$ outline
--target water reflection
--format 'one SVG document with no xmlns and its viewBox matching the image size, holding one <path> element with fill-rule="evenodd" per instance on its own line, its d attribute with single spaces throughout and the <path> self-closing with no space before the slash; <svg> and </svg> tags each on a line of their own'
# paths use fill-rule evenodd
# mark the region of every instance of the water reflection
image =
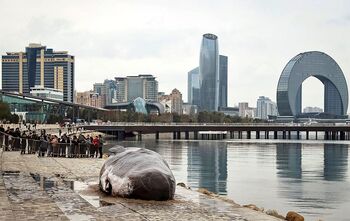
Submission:
<svg viewBox="0 0 350 221">
<path fill-rule="evenodd" d="M 54 187 L 57 187 L 57 182 L 51 179 L 44 176 L 42 176 L 39 174 L 30 173 L 30 174 L 32 177 L 39 185 L 42 190 L 46 190 L 50 189 Z"/>
<path fill-rule="evenodd" d="M 293 142 L 289 143 L 258 141 L 241 142 L 209 141 L 163 141 L 145 140 L 141 142 L 123 142 L 118 144 L 126 146 L 135 146 L 149 148 L 161 154 L 169 164 L 177 181 L 186 183 L 194 188 L 204 187 L 213 192 L 226 195 L 237 202 L 243 204 L 254 203 L 267 209 L 275 209 L 282 214 L 286 214 L 290 210 L 298 211 L 308 220 L 347 220 L 345 216 L 350 206 L 349 153 L 349 144 L 335 144 L 307 141 L 300 143 Z"/>
<path fill-rule="evenodd" d="M 190 186 L 206 188 L 210 191 L 217 193 L 226 195 L 227 191 L 227 150 L 226 146 L 219 145 L 219 143 L 212 143 L 211 142 L 209 146 L 207 143 L 191 142 L 188 147 L 187 166 L 188 174 L 187 178 Z"/>
<path fill-rule="evenodd" d="M 324 179 L 328 181 L 337 181 L 346 180 L 346 176 L 348 167 L 348 146 L 344 144 L 324 144 Z"/>
<path fill-rule="evenodd" d="M 302 148 L 300 143 L 291 144 L 285 143 L 279 143 L 276 147 L 276 162 L 277 172 L 278 176 L 286 178 L 293 178 L 295 182 L 299 182 L 302 177 Z"/>
</svg>

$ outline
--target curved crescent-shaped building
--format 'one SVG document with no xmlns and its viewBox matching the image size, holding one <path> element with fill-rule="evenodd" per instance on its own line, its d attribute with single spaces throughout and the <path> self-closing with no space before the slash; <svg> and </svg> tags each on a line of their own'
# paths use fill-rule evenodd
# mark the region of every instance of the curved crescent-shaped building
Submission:
<svg viewBox="0 0 350 221">
<path fill-rule="evenodd" d="M 302 85 L 303 81 L 312 76 L 320 80 L 324 85 L 324 112 L 332 115 L 341 116 L 346 115 L 348 106 L 348 91 L 346 79 L 341 69 L 334 59 L 322 52 L 314 51 L 309 52 L 305 52 L 297 55 L 289 61 L 283 70 L 278 83 L 277 92 L 277 101 L 278 111 L 280 116 L 296 116 L 301 114 L 302 94 Z"/>
<path fill-rule="evenodd" d="M 202 40 L 200 52 L 199 71 L 200 95 L 200 111 L 218 111 L 219 93 L 219 60 L 218 39 L 216 35 L 212 34 L 204 34 Z"/>
</svg>

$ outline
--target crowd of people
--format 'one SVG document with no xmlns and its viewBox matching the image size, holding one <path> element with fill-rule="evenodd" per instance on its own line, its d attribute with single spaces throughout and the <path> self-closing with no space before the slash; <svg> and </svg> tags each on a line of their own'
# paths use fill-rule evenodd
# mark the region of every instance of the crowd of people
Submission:
<svg viewBox="0 0 350 221">
<path fill-rule="evenodd" d="M 2 147 L 4 151 L 19 151 L 23 154 L 38 154 L 39 157 L 47 156 L 56 157 L 77 157 L 81 158 L 86 157 L 98 157 L 102 158 L 102 151 L 104 140 L 101 135 L 93 137 L 89 135 L 85 136 L 82 133 L 69 135 L 65 134 L 65 133 L 61 135 L 62 132 L 60 128 L 58 136 L 54 134 L 47 134 L 43 128 L 39 133 L 35 130 L 21 130 L 18 128 L 13 128 L 7 127 L 7 130 L 0 124 L 0 147 Z"/>
</svg>

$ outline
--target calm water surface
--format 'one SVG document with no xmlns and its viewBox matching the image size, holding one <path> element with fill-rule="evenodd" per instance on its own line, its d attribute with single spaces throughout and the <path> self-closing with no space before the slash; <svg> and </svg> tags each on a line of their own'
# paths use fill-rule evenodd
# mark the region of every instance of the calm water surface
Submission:
<svg viewBox="0 0 350 221">
<path fill-rule="evenodd" d="M 301 143 L 295 142 L 290 143 L 261 141 L 256 142 L 248 141 L 157 141 L 153 140 L 117 142 L 121 145 L 144 147 L 160 153 L 167 161 L 173 172 L 177 182 L 183 182 L 194 188 L 202 187 L 219 194 L 227 196 L 240 204 L 255 204 L 266 209 L 275 209 L 280 213 L 284 215 L 291 210 L 299 212 L 308 220 L 350 220 L 347 212 L 350 210 L 349 147 L 350 143 L 324 143 L 310 141 Z"/>
</svg>

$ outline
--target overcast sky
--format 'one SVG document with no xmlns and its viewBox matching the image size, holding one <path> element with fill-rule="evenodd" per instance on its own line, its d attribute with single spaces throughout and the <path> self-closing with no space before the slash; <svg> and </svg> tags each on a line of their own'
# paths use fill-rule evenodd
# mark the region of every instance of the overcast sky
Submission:
<svg viewBox="0 0 350 221">
<path fill-rule="evenodd" d="M 22 51 L 31 42 L 40 43 L 56 50 L 66 50 L 75 57 L 75 77 L 76 89 L 80 91 L 92 89 L 93 83 L 120 76 L 143 74 L 154 74 L 159 82 L 159 90 L 168 93 L 175 87 L 181 91 L 186 102 L 187 98 L 187 72 L 198 65 L 201 39 L 203 33 L 213 33 L 219 37 L 219 53 L 228 56 L 229 67 L 228 72 L 228 103 L 232 106 L 242 101 L 248 101 L 251 106 L 256 106 L 256 99 L 262 94 L 276 101 L 276 89 L 280 73 L 288 61 L 298 53 L 313 50 L 323 51 L 335 59 L 342 69 L 348 81 L 350 72 L 350 1 L 331 0 L 323 1 L 312 1 L 298 0 L 288 1 L 274 0 L 258 1 L 244 0 L 240 1 L 228 0 L 160 0 L 156 1 L 148 0 L 113 0 L 109 1 L 69 0 L 52 1 L 44 0 L 17 1 L 13 0 L 0 0 L 0 50 L 2 55 L 9 51 Z M 310 78 L 305 81 L 303 89 L 303 106 L 323 106 L 323 88 L 320 81 Z"/>
</svg>

